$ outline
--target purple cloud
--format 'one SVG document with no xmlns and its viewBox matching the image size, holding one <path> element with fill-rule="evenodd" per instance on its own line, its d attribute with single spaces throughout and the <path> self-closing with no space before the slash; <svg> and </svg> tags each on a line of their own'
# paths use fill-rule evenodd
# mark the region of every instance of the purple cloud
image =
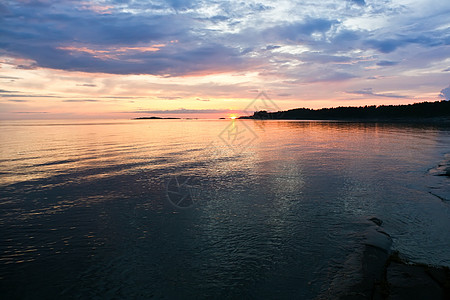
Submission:
<svg viewBox="0 0 450 300">
<path fill-rule="evenodd" d="M 365 95 L 378 97 L 389 98 L 408 98 L 408 96 L 395 94 L 389 93 L 377 93 L 373 92 L 372 88 L 366 88 L 362 90 L 348 91 L 347 92 L 347 93 L 352 94 L 361 95 Z"/>
<path fill-rule="evenodd" d="M 440 97 L 445 99 L 446 100 L 450 100 L 450 85 L 446 88 L 442 89 L 439 95 Z"/>
</svg>

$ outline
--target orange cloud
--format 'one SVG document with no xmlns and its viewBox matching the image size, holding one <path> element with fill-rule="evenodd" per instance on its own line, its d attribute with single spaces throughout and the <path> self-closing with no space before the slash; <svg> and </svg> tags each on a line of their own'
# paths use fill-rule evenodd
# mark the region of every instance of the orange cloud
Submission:
<svg viewBox="0 0 450 300">
<path fill-rule="evenodd" d="M 99 14 L 110 14 L 113 12 L 110 10 L 114 8 L 114 6 L 106 5 L 95 5 L 91 3 L 87 2 L 81 2 L 81 9 L 83 10 L 87 10 L 92 11 Z"/>
</svg>

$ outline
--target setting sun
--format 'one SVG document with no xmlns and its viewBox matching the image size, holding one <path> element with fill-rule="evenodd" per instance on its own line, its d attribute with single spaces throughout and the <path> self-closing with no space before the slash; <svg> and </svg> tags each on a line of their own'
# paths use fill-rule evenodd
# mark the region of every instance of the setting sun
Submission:
<svg viewBox="0 0 450 300">
<path fill-rule="evenodd" d="M 235 114 L 231 114 L 230 116 L 229 114 L 229 118 L 233 120 L 239 117 Z"/>
</svg>

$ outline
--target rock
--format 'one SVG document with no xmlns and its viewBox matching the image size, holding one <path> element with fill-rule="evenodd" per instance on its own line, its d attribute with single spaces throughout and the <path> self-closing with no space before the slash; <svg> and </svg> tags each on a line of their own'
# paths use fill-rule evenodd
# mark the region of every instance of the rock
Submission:
<svg viewBox="0 0 450 300">
<path fill-rule="evenodd" d="M 417 299 L 444 299 L 443 289 L 426 273 L 424 266 L 416 265 L 408 265 L 396 262 L 391 262 L 387 269 L 386 278 L 389 285 L 389 295 L 387 299 L 397 300 L 404 299 L 412 300 Z"/>
<path fill-rule="evenodd" d="M 450 176 L 450 166 L 448 166 L 448 167 L 444 169 L 443 175 L 446 176 Z"/>
<path fill-rule="evenodd" d="M 440 176 L 450 176 L 450 156 L 448 153 L 445 157 L 444 161 L 443 161 L 436 167 L 429 170 L 429 172 L 431 175 Z"/>
<path fill-rule="evenodd" d="M 348 300 L 365 299 L 380 300 L 384 299 L 395 300 L 417 300 L 450 299 L 450 269 L 446 267 L 436 267 L 420 264 L 411 263 L 401 258 L 398 252 L 391 253 L 391 248 L 392 240 L 389 234 L 383 231 L 381 227 L 382 221 L 375 217 L 368 219 L 378 226 L 370 226 L 366 238 L 361 259 L 360 269 L 357 273 L 362 277 L 355 278 L 355 283 L 349 286 L 343 291 L 334 288 L 335 293 L 328 294 L 325 299 L 335 299 Z"/>
<path fill-rule="evenodd" d="M 387 261 L 390 254 L 390 249 L 392 242 L 392 240 L 388 234 L 382 231 L 378 224 L 383 223 L 378 218 L 372 218 L 371 221 L 379 226 L 370 226 L 366 234 L 366 239 L 360 261 L 360 268 L 358 272 L 361 276 L 357 282 L 351 286 L 349 290 L 337 297 L 342 300 L 365 299 L 383 299 L 387 289 L 383 286 L 386 261 Z"/>
<path fill-rule="evenodd" d="M 372 228 L 367 232 L 366 236 L 366 240 L 364 243 L 365 245 L 374 247 L 378 248 L 384 252 L 388 254 L 390 253 L 390 248 L 392 244 L 392 240 L 389 234 L 388 234 L 381 230 L 381 228 Z"/>
<path fill-rule="evenodd" d="M 449 282 L 450 275 L 450 271 L 446 268 L 433 268 L 431 267 L 426 269 L 427 274 L 433 279 L 440 285 L 442 286 L 449 285 L 450 281 Z"/>
<path fill-rule="evenodd" d="M 369 218 L 369 220 L 376 224 L 376 225 L 381 226 L 383 222 L 383 221 L 375 217 L 371 217 L 373 218 Z"/>
<path fill-rule="evenodd" d="M 366 244 L 362 255 L 361 268 L 361 272 L 362 278 L 356 283 L 346 292 L 339 295 L 338 299 L 343 300 L 370 299 L 383 299 L 383 295 L 387 294 L 383 290 L 383 286 L 379 283 L 382 283 L 384 279 L 385 265 L 389 255 L 384 249 Z"/>
</svg>

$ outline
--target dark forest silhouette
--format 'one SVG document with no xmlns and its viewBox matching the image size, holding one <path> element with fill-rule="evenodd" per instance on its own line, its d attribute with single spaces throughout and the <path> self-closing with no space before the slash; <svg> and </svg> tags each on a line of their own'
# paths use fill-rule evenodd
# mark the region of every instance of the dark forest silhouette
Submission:
<svg viewBox="0 0 450 300">
<path fill-rule="evenodd" d="M 394 121 L 396 120 L 433 119 L 441 118 L 450 119 L 450 101 L 444 99 L 443 101 L 427 102 L 418 103 L 406 105 L 391 105 L 352 107 L 341 107 L 316 109 L 300 108 L 277 112 L 257 111 L 251 116 L 244 116 L 239 119 L 263 119 L 296 120 L 381 120 Z"/>
</svg>

